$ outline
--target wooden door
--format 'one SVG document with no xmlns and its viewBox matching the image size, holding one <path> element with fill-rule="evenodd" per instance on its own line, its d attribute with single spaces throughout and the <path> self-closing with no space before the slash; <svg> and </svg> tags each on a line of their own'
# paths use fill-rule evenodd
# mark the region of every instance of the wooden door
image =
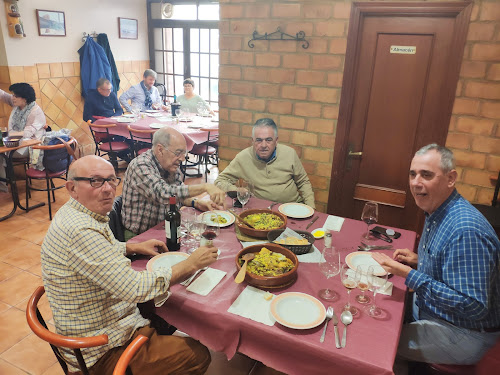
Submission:
<svg viewBox="0 0 500 375">
<path fill-rule="evenodd" d="M 467 2 L 454 3 L 354 3 L 351 17 L 332 172 L 328 212 L 341 216 L 359 219 L 365 201 L 375 201 L 379 203 L 379 223 L 417 231 L 422 223 L 423 213 L 415 204 L 408 185 L 408 173 L 411 160 L 416 150 L 429 143 L 445 144 L 465 42 L 472 5 Z"/>
</svg>

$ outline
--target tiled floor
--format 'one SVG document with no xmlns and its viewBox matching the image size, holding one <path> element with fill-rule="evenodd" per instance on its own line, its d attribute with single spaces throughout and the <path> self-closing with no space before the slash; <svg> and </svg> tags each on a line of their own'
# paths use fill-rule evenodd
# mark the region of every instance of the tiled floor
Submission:
<svg viewBox="0 0 500 375">
<path fill-rule="evenodd" d="M 0 223 L 0 375 L 63 375 L 63 372 L 56 360 L 49 345 L 33 334 L 27 324 L 25 314 L 27 300 L 37 286 L 41 285 L 40 247 L 46 231 L 50 224 L 48 216 L 48 206 L 43 206 L 27 213 L 20 210 L 11 218 Z M 254 364 L 253 360 L 239 354 L 229 362 L 222 353 L 212 353 L 212 363 L 207 374 L 212 375 L 231 375 L 248 374 Z M 0 193 L 0 216 L 7 214 L 11 208 L 11 194 Z M 56 201 L 53 205 L 54 212 L 68 200 L 69 196 L 64 188 L 56 191 Z M 257 364 L 252 375 L 275 375 L 279 373 L 261 364 Z M 48 322 L 51 318 L 51 311 L 45 296 L 40 301 L 41 312 Z M 46 192 L 33 192 L 29 203 L 46 202 Z M 213 181 L 218 175 L 215 167 L 209 175 L 209 181 Z M 201 179 L 190 178 L 185 183 L 200 183 Z M 24 193 L 24 182 L 20 180 L 19 185 L 22 198 Z M 121 194 L 121 184 L 117 193 Z"/>
</svg>

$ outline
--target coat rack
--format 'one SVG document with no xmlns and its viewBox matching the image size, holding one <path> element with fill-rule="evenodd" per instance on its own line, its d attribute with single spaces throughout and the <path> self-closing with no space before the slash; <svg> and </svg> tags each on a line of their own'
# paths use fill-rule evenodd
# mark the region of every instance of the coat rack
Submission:
<svg viewBox="0 0 500 375">
<path fill-rule="evenodd" d="M 294 36 L 287 34 L 281 31 L 278 26 L 277 31 L 270 33 L 266 33 L 262 35 L 255 30 L 252 35 L 252 39 L 249 40 L 248 45 L 250 48 L 254 48 L 254 43 L 251 41 L 258 40 L 271 40 L 300 41 L 305 42 L 302 44 L 302 48 L 307 49 L 309 46 L 309 42 L 305 38 L 305 33 L 302 31 L 300 31 Z"/>
<path fill-rule="evenodd" d="M 90 37 L 94 39 L 96 39 L 98 35 L 95 31 L 92 33 L 87 34 L 86 32 L 83 32 L 82 42 L 85 42 L 86 41 L 88 37 Z"/>
</svg>

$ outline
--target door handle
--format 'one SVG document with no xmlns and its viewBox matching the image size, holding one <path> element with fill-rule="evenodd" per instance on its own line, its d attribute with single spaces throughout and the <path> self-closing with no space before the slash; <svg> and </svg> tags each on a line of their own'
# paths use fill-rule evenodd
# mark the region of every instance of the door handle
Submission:
<svg viewBox="0 0 500 375">
<path fill-rule="evenodd" d="M 349 171 L 351 170 L 352 166 L 352 158 L 354 157 L 358 157 L 362 156 L 363 152 L 362 151 L 356 152 L 352 151 L 354 150 L 354 148 L 353 144 L 349 144 L 348 147 L 348 153 L 346 163 L 346 170 Z"/>
</svg>

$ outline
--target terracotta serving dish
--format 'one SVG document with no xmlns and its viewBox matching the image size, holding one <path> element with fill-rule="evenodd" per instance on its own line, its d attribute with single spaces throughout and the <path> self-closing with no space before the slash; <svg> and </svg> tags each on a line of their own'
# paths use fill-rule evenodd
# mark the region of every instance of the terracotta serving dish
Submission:
<svg viewBox="0 0 500 375">
<path fill-rule="evenodd" d="M 279 245 L 271 243 L 266 244 L 252 245 L 241 250 L 236 256 L 235 260 L 238 271 L 240 270 L 241 266 L 239 263 L 239 259 L 246 253 L 258 253 L 264 247 L 274 252 L 280 253 L 284 255 L 292 261 L 295 266 L 288 272 L 278 276 L 261 276 L 253 274 L 247 271 L 245 277 L 246 282 L 251 285 L 262 288 L 277 288 L 289 285 L 295 281 L 297 277 L 298 260 L 295 254 L 294 254 L 289 250 Z"/>
<path fill-rule="evenodd" d="M 250 227 L 245 224 L 238 221 L 237 219 L 237 225 L 242 233 L 252 237 L 258 238 L 262 238 L 267 240 L 267 235 L 271 230 L 278 229 L 285 229 L 287 222 L 287 218 L 284 214 L 267 209 L 250 209 L 242 212 L 239 216 L 243 219 L 247 216 L 252 214 L 263 213 L 267 213 L 276 215 L 282 219 L 283 223 L 280 227 L 266 230 L 258 230 Z"/>
</svg>

